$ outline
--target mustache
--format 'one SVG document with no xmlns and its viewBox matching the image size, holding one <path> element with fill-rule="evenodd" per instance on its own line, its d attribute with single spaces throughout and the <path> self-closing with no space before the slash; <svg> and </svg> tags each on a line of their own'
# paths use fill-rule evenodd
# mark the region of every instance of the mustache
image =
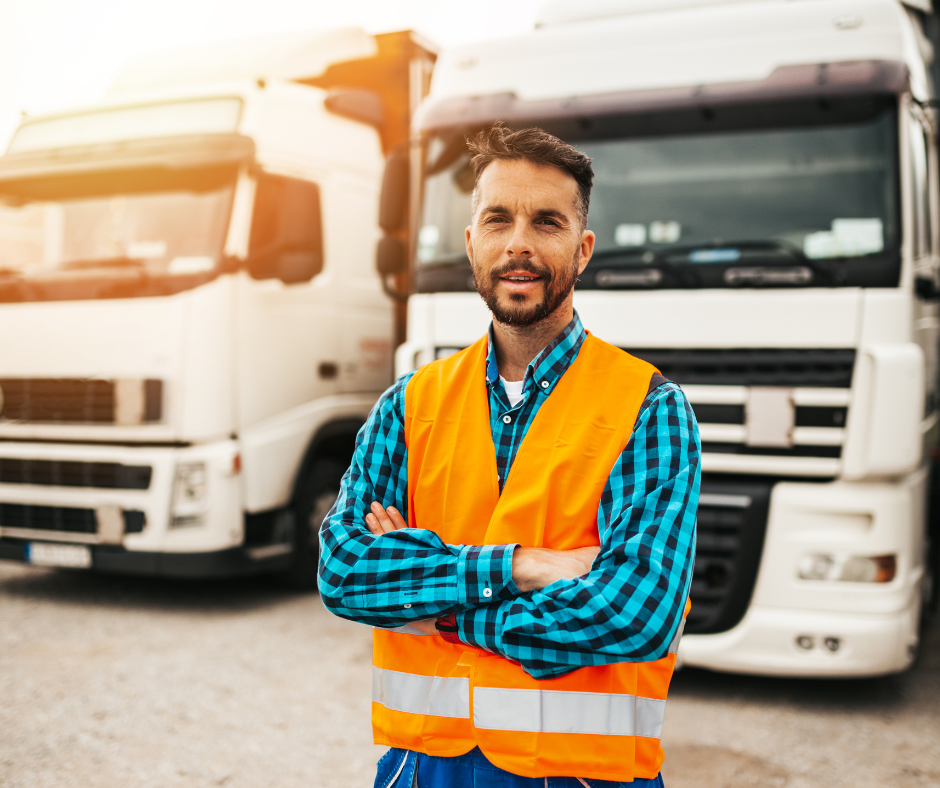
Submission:
<svg viewBox="0 0 940 788">
<path fill-rule="evenodd" d="M 552 278 L 552 271 L 546 266 L 537 265 L 527 258 L 512 258 L 505 263 L 494 268 L 490 273 L 491 281 L 495 281 L 509 273 L 519 271 L 529 273 L 550 281 Z"/>
</svg>

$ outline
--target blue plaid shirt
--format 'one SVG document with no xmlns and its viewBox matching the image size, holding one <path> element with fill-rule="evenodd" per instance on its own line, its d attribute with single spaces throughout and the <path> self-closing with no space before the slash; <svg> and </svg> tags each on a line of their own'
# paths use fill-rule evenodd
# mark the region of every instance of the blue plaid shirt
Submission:
<svg viewBox="0 0 940 788">
<path fill-rule="evenodd" d="M 558 581 L 537 592 L 521 593 L 512 581 L 512 553 L 517 545 L 447 545 L 433 531 L 409 528 L 375 537 L 363 525 L 372 501 L 397 508 L 408 519 L 407 452 L 404 436 L 404 397 L 412 372 L 401 377 L 379 400 L 357 438 L 353 460 L 342 481 L 339 497 L 322 525 L 319 588 L 324 605 L 337 616 L 388 629 L 454 612 L 461 641 L 513 659 L 535 678 L 557 677 L 583 666 L 663 658 L 678 627 L 691 579 L 695 548 L 695 521 L 700 481 L 698 428 L 687 400 L 676 385 L 668 381 L 650 391 L 640 409 L 631 439 L 612 469 L 598 507 L 597 523 L 602 547 L 590 573 L 578 579 Z M 512 407 L 498 374 L 491 326 L 486 370 L 491 427 L 501 488 L 535 414 L 578 355 L 586 334 L 576 313 L 567 328 L 526 367 L 522 400 Z"/>
</svg>

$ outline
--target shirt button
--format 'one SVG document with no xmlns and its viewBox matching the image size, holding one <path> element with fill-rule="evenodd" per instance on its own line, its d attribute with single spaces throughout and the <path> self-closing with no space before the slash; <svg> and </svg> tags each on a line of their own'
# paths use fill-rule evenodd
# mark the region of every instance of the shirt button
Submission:
<svg viewBox="0 0 940 788">
<path fill-rule="evenodd" d="M 407 603 L 403 605 L 405 609 L 409 609 L 413 606 L 412 605 L 411 603 Z"/>
<path fill-rule="evenodd" d="M 511 416 L 507 415 L 505 415 L 502 420 L 506 424 L 510 424 L 512 420 Z"/>
<path fill-rule="evenodd" d="M 484 597 L 488 598 L 492 596 L 492 592 L 490 588 L 485 588 L 482 593 Z"/>
<path fill-rule="evenodd" d="M 546 390 L 549 386 L 550 385 L 548 381 L 544 381 L 544 379 L 541 383 L 541 387 Z"/>
</svg>

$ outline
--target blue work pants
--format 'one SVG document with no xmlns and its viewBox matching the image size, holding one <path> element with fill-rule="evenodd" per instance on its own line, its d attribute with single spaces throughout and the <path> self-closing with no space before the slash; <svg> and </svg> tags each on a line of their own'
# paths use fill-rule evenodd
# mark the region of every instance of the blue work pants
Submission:
<svg viewBox="0 0 940 788">
<path fill-rule="evenodd" d="M 664 788 L 661 775 L 653 779 L 637 779 L 631 782 L 606 781 L 587 778 L 583 782 L 574 777 L 531 778 L 514 775 L 490 763 L 479 749 L 475 748 L 464 755 L 453 757 L 438 757 L 421 754 L 406 750 L 392 748 L 379 760 L 375 788 L 478 788 L 586 788 Z"/>
</svg>

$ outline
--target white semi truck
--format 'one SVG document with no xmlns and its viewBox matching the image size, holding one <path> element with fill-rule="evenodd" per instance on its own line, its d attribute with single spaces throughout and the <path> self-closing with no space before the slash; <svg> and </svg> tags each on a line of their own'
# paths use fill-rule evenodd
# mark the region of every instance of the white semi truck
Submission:
<svg viewBox="0 0 940 788">
<path fill-rule="evenodd" d="M 575 305 L 589 331 L 653 363 L 683 388 L 699 419 L 703 451 L 697 558 L 691 590 L 692 609 L 679 655 L 684 664 L 726 671 L 797 676 L 865 676 L 904 671 L 917 653 L 920 614 L 931 592 L 929 503 L 938 411 L 938 192 L 930 4 L 919 0 L 588 0 L 578 2 L 546 2 L 532 34 L 449 50 L 438 60 L 429 97 L 420 106 L 413 126 L 411 247 L 388 238 L 380 248 L 379 269 L 389 274 L 413 259 L 407 340 L 397 351 L 398 374 L 470 344 L 485 332 L 490 315 L 474 290 L 464 244 L 473 179 L 465 154 L 465 136 L 500 119 L 512 127 L 539 125 L 591 155 L 596 173 L 588 226 L 598 235 L 595 256 L 576 287 Z M 404 165 L 393 160 L 384 179 L 388 215 L 407 185 Z"/>
<path fill-rule="evenodd" d="M 45 565 L 171 576 L 203 577 L 280 570 L 301 585 L 315 582 L 318 531 L 350 457 L 356 432 L 393 373 L 394 309 L 373 266 L 380 181 L 385 154 L 408 137 L 410 112 L 426 90 L 435 52 L 410 32 L 370 35 L 349 29 L 219 45 L 138 62 L 120 76 L 106 101 L 71 112 L 24 119 L 0 164 L 0 558 Z"/>
</svg>

